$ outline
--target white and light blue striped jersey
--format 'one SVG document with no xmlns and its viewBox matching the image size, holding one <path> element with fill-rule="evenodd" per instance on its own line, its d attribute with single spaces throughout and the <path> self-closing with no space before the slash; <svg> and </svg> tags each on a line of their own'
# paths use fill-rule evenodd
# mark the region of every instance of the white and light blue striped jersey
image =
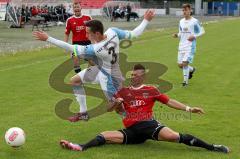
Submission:
<svg viewBox="0 0 240 159">
<path fill-rule="evenodd" d="M 119 64 L 120 40 L 125 39 L 131 39 L 131 31 L 122 30 L 117 28 L 110 28 L 103 34 L 107 37 L 104 40 L 97 43 L 85 46 L 78 45 L 74 45 L 74 52 L 75 56 L 88 56 L 95 57 L 95 61 L 99 67 L 100 66 L 103 69 L 108 73 L 114 76 L 119 76 L 121 71 L 120 72 Z"/>
<path fill-rule="evenodd" d="M 200 36 L 205 33 L 204 29 L 201 25 L 200 23 L 196 18 L 192 17 L 191 18 L 191 19 L 186 20 L 185 18 L 181 19 L 179 23 L 179 30 L 178 37 L 180 38 L 179 47 L 179 51 L 190 51 L 194 49 L 195 49 L 196 45 L 196 38 Z M 192 35 L 195 36 L 195 40 L 191 42 L 187 39 Z"/>
</svg>

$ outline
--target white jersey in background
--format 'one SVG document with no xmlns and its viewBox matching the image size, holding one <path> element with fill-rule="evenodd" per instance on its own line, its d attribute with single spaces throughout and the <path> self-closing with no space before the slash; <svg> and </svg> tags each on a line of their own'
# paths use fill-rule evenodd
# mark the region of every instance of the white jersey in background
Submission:
<svg viewBox="0 0 240 159">
<path fill-rule="evenodd" d="M 196 38 L 200 36 L 205 33 L 204 29 L 196 18 L 192 17 L 188 20 L 187 20 L 184 18 L 180 20 L 179 26 L 179 30 L 178 37 L 180 38 L 179 47 L 179 51 L 194 52 L 195 52 L 196 46 L 196 39 L 192 41 L 192 42 L 187 39 L 192 35 Z"/>
</svg>

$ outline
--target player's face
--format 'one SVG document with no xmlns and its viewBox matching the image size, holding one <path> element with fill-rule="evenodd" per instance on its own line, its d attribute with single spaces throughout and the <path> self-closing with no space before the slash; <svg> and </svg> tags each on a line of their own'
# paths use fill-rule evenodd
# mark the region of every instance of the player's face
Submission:
<svg viewBox="0 0 240 159">
<path fill-rule="evenodd" d="M 134 70 L 131 75 L 131 83 L 133 86 L 138 85 L 144 84 L 143 83 L 144 80 L 145 74 L 144 70 Z"/>
<path fill-rule="evenodd" d="M 98 38 L 100 34 L 101 33 L 95 32 L 97 33 L 92 32 L 90 28 L 88 27 L 86 27 L 86 36 L 91 42 L 92 43 L 96 43 L 97 42 L 99 38 Z"/>
<path fill-rule="evenodd" d="M 73 4 L 73 8 L 75 16 L 81 16 L 81 7 L 79 3 L 75 3 L 77 4 Z"/>
<path fill-rule="evenodd" d="M 89 27 L 86 27 L 86 36 L 91 42 L 95 41 L 94 38 L 95 40 L 95 35 L 94 34 Z"/>
<path fill-rule="evenodd" d="M 187 7 L 185 9 L 184 7 L 182 11 L 183 11 L 184 18 L 185 17 L 190 17 L 191 15 L 191 9 Z"/>
</svg>

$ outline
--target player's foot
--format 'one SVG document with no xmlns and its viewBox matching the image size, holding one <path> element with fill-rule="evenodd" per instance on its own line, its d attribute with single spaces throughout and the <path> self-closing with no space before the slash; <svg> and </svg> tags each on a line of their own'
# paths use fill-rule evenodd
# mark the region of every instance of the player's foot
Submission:
<svg viewBox="0 0 240 159">
<path fill-rule="evenodd" d="M 193 69 L 190 73 L 189 71 L 189 79 L 192 79 L 193 75 L 196 70 L 194 67 Z"/>
<path fill-rule="evenodd" d="M 65 140 L 61 140 L 60 142 L 60 146 L 65 149 L 68 149 L 74 151 L 83 151 L 83 150 L 82 146 L 78 145 L 79 144 L 74 144 L 70 142 Z"/>
<path fill-rule="evenodd" d="M 81 120 L 86 121 L 90 120 L 89 119 L 89 116 L 87 112 L 83 113 L 77 113 L 73 116 L 68 118 L 69 121 L 72 122 L 77 122 Z"/>
<path fill-rule="evenodd" d="M 230 151 L 230 150 L 227 146 L 221 145 L 212 145 L 214 146 L 214 150 L 213 151 L 221 152 L 225 153 L 229 153 Z"/>
<path fill-rule="evenodd" d="M 183 82 L 182 85 L 182 87 L 187 87 L 189 85 L 185 82 Z"/>
</svg>

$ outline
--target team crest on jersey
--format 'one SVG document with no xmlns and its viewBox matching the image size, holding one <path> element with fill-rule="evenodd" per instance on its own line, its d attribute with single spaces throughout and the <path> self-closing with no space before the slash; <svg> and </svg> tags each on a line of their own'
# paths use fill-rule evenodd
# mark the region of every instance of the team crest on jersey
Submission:
<svg viewBox="0 0 240 159">
<path fill-rule="evenodd" d="M 149 93 L 143 93 L 143 97 L 146 98 L 150 97 L 149 96 Z"/>
<path fill-rule="evenodd" d="M 187 27 L 185 28 L 182 29 L 185 31 L 185 32 L 189 30 L 188 29 Z"/>
</svg>

